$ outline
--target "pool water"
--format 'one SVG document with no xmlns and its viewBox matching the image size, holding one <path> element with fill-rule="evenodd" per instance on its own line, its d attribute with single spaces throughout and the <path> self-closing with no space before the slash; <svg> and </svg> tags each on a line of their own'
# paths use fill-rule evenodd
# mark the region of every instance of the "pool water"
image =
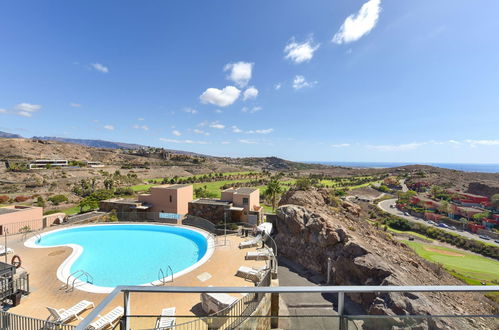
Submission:
<svg viewBox="0 0 499 330">
<path fill-rule="evenodd" d="M 93 278 L 93 285 L 103 287 L 114 287 L 120 285 L 145 285 L 158 280 L 159 269 L 167 270 L 170 266 L 174 274 L 180 272 L 194 265 L 206 255 L 208 245 L 206 237 L 199 232 L 179 227 L 155 225 L 99 225 L 78 227 L 56 231 L 43 235 L 36 245 L 43 247 L 77 244 L 83 248 L 82 254 L 71 264 L 69 272 L 72 273 L 78 270 L 83 270 L 89 273 Z"/>
</svg>

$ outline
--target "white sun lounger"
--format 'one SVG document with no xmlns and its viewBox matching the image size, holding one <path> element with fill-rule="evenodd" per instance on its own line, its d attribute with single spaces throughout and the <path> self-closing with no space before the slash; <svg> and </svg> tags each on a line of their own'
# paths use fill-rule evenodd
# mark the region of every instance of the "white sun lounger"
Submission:
<svg viewBox="0 0 499 330">
<path fill-rule="evenodd" d="M 240 243 L 239 246 L 240 249 L 247 248 L 255 247 L 256 246 L 261 242 L 263 236 L 259 235 L 258 236 Z"/>
<path fill-rule="evenodd" d="M 245 259 L 248 260 L 268 260 L 271 258 L 272 254 L 272 252 L 267 249 L 262 249 L 264 250 L 254 251 L 250 251 L 246 253 Z"/>
<path fill-rule="evenodd" d="M 118 306 L 103 316 L 100 316 L 100 318 L 94 322 L 89 325 L 86 329 L 93 330 L 99 330 L 107 328 L 113 328 L 119 320 L 124 314 L 124 310 L 122 306 Z"/>
<path fill-rule="evenodd" d="M 226 308 L 235 303 L 238 299 L 230 295 L 223 293 L 201 293 L 202 309 L 207 313 L 215 313 L 220 311 Z"/>
<path fill-rule="evenodd" d="M 176 312 L 176 308 L 174 307 L 169 307 L 171 308 L 166 308 L 162 309 L 161 317 L 158 320 L 156 324 L 156 329 L 162 329 L 160 330 L 169 329 L 175 325 L 176 321 L 175 317 L 174 316 Z"/>
<path fill-rule="evenodd" d="M 241 266 L 237 271 L 236 276 L 241 277 L 245 279 L 248 279 L 256 283 L 256 282 L 260 282 L 265 274 L 266 266 L 260 267 L 262 268 L 257 269 L 250 267 L 245 266 Z"/>
<path fill-rule="evenodd" d="M 3 255 L 7 253 L 8 254 L 14 253 L 14 250 L 10 248 L 5 249 L 5 246 L 1 245 L 0 246 L 0 255 Z"/>
<path fill-rule="evenodd" d="M 94 306 L 93 302 L 85 300 L 80 301 L 80 302 L 68 309 L 56 309 L 51 307 L 47 307 L 47 308 L 51 314 L 48 319 L 50 321 L 60 323 L 65 323 L 75 318 L 80 319 L 78 315 L 85 311 L 86 309 L 93 308 Z"/>
</svg>

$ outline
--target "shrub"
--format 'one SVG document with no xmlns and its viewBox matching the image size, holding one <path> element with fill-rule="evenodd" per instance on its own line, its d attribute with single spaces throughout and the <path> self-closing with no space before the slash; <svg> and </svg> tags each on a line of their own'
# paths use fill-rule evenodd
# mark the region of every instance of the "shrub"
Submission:
<svg viewBox="0 0 499 330">
<path fill-rule="evenodd" d="M 132 188 L 128 187 L 124 188 L 124 187 L 120 188 L 117 188 L 114 193 L 114 194 L 118 196 L 122 195 L 126 195 L 129 196 L 134 195 L 134 192 Z"/>
<path fill-rule="evenodd" d="M 21 196 L 17 196 L 14 198 L 15 202 L 24 202 L 28 200 L 29 199 L 31 199 L 27 196 L 19 195 Z"/>
<path fill-rule="evenodd" d="M 38 196 L 37 198 L 36 205 L 40 207 L 45 207 L 45 202 L 43 198 L 44 197 Z"/>
<path fill-rule="evenodd" d="M 64 203 L 68 201 L 68 198 L 64 195 L 55 195 L 48 198 L 48 200 L 54 205 L 58 205 L 62 203 Z"/>
<path fill-rule="evenodd" d="M 9 201 L 9 197 L 6 195 L 1 195 L 0 198 L 0 203 L 7 203 Z"/>
</svg>

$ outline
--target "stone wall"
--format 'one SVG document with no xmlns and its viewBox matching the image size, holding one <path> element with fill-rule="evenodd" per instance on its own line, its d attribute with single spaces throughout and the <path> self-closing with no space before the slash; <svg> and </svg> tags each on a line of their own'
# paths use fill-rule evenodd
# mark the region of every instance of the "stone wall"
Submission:
<svg viewBox="0 0 499 330">
<path fill-rule="evenodd" d="M 200 203 L 194 203 L 190 202 L 188 208 L 188 215 L 199 217 L 210 221 L 215 224 L 223 223 L 224 219 L 225 205 L 221 205 Z M 230 222 L 230 217 L 228 213 L 227 218 L 228 216 L 227 222 Z"/>
</svg>

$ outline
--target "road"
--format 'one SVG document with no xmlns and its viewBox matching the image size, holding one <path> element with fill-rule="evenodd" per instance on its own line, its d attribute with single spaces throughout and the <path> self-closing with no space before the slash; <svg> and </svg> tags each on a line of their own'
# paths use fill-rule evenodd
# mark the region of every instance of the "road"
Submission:
<svg viewBox="0 0 499 330">
<path fill-rule="evenodd" d="M 401 211 L 394 207 L 390 207 L 390 204 L 394 206 L 397 199 L 389 199 L 387 200 L 381 201 L 378 205 L 382 210 L 410 221 L 428 225 L 423 219 L 409 215 L 404 215 Z M 492 240 L 485 240 L 481 238 L 477 235 L 466 231 L 457 231 L 445 228 L 439 227 L 439 229 L 455 234 L 462 236 L 469 239 L 473 239 L 487 243 L 494 244 L 499 246 L 499 245 Z"/>
</svg>

